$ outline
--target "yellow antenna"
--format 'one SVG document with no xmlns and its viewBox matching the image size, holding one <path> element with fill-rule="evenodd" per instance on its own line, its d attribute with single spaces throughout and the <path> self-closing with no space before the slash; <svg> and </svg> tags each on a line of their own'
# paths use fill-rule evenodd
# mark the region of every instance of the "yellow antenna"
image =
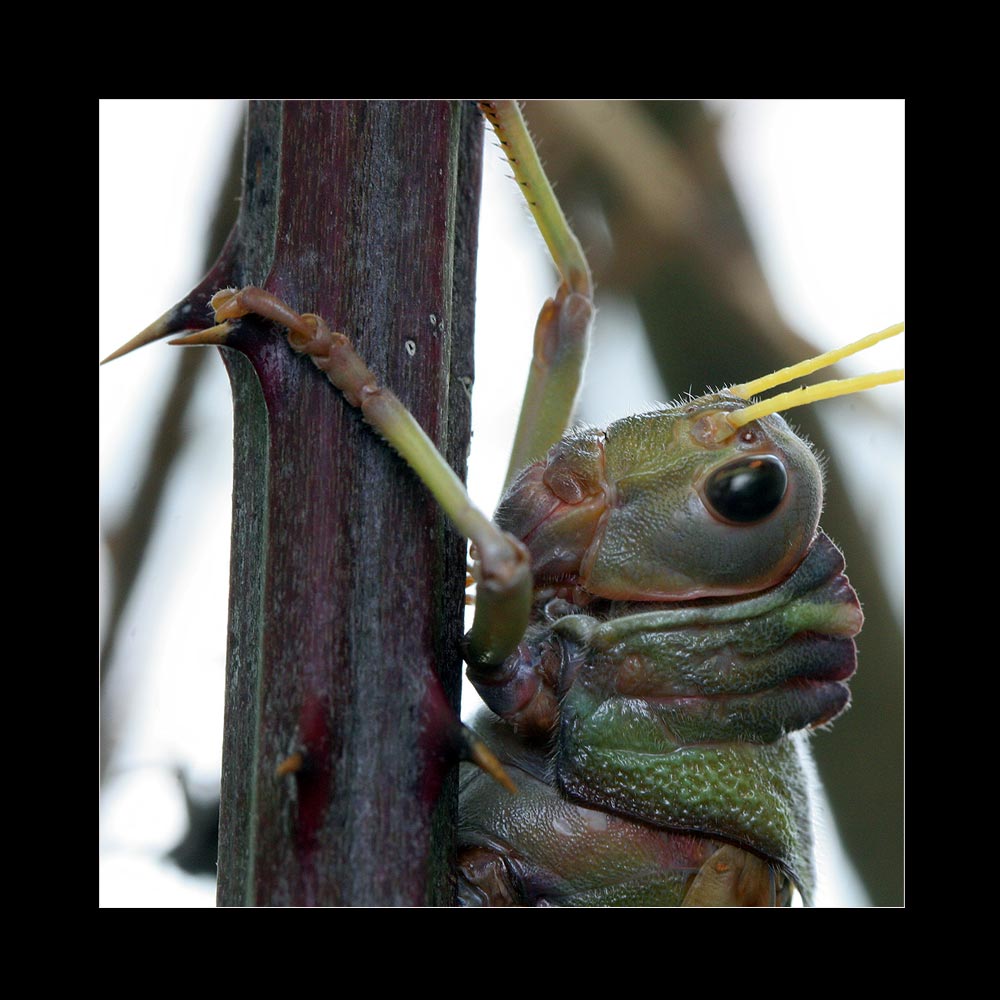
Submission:
<svg viewBox="0 0 1000 1000">
<path fill-rule="evenodd" d="M 887 371 L 838 380 L 833 380 L 785 392 L 769 399 L 725 414 L 726 422 L 735 429 L 755 420 L 775 412 L 809 404 L 815 401 L 853 393 L 903 380 L 904 369 Z M 902 332 L 905 324 L 899 323 L 867 336 L 844 347 L 829 351 L 750 382 L 730 387 L 731 392 L 743 398 L 747 398 L 834 364 L 838 361 Z"/>
</svg>

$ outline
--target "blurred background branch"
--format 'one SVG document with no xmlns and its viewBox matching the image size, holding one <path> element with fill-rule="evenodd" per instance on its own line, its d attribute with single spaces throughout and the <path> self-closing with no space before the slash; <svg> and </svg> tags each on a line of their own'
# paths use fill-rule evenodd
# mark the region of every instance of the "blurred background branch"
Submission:
<svg viewBox="0 0 1000 1000">
<path fill-rule="evenodd" d="M 128 714 L 127 697 L 112 705 L 110 672 L 115 664 L 116 642 L 125 609 L 132 595 L 177 460 L 189 439 L 186 422 L 190 404 L 196 392 L 200 377 L 211 359 L 207 351 L 177 351 L 173 375 L 160 416 L 153 430 L 145 463 L 127 506 L 114 517 L 113 523 L 102 526 L 104 543 L 111 561 L 109 608 L 100 653 L 101 714 L 100 773 L 102 783 L 114 753 L 116 737 Z M 239 202 L 243 139 L 240 133 L 232 138 L 230 157 L 211 223 L 206 234 L 201 270 L 207 272 L 218 255 L 235 221 Z M 185 799 L 190 800 L 185 787 Z"/>
</svg>

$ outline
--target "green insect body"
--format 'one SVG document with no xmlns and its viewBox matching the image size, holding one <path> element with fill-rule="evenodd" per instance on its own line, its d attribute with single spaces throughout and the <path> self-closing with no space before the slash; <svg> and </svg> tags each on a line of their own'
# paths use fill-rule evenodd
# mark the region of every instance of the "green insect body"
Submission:
<svg viewBox="0 0 1000 1000">
<path fill-rule="evenodd" d="M 473 861 L 464 868 L 468 903 L 495 901 L 502 896 L 537 902 L 678 904 L 698 871 L 725 844 L 741 845 L 741 863 L 754 867 L 767 858 L 767 877 L 758 881 L 759 903 L 786 897 L 789 879 L 811 903 L 813 885 L 808 755 L 803 731 L 830 722 L 847 706 L 861 612 L 838 550 L 817 528 L 822 496 L 820 470 L 810 450 L 778 416 L 767 416 L 721 442 L 714 439 L 710 417 L 745 405 L 734 396 L 715 395 L 569 436 L 518 477 L 501 502 L 495 521 L 526 542 L 532 558 L 536 599 L 532 625 L 501 673 L 470 668 L 469 674 L 487 705 L 506 722 L 515 740 L 487 720 L 483 734 L 520 786 L 526 775 L 533 790 L 529 806 L 512 807 L 476 772 L 464 778 L 462 839 Z M 597 847 L 592 810 L 616 817 Z M 581 804 L 579 830 L 564 816 L 565 800 Z M 542 808 L 554 812 L 547 824 L 536 817 Z M 581 855 L 593 862 L 577 872 Z"/>
</svg>

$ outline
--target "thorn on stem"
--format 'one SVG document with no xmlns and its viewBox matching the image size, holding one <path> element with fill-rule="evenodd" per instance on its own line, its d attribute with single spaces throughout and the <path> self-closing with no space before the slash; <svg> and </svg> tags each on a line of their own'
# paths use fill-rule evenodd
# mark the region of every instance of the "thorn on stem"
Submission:
<svg viewBox="0 0 1000 1000">
<path fill-rule="evenodd" d="M 296 751 L 280 763 L 275 770 L 275 777 L 279 778 L 300 772 L 305 767 L 306 761 L 306 757 L 302 752 Z"/>
<path fill-rule="evenodd" d="M 463 725 L 463 758 L 477 765 L 512 794 L 518 794 L 517 787 L 509 776 L 497 757 L 481 739 L 470 729 Z"/>
</svg>

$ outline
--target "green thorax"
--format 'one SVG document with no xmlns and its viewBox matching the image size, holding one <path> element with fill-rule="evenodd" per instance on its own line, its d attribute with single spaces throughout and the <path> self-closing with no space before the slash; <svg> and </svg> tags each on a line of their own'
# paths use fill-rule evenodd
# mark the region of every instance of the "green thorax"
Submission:
<svg viewBox="0 0 1000 1000">
<path fill-rule="evenodd" d="M 551 625 L 551 638 L 561 644 L 564 663 L 556 771 L 559 784 L 573 799 L 661 827 L 731 840 L 780 863 L 795 880 L 808 904 L 813 884 L 809 780 L 811 768 L 804 731 L 826 723 L 846 708 L 850 696 L 845 683 L 855 666 L 854 636 L 862 623 L 856 598 L 844 575 L 841 553 L 821 534 L 803 563 L 785 583 L 746 600 L 703 600 L 682 606 L 610 605 L 602 619 L 591 614 L 564 615 Z"/>
</svg>

